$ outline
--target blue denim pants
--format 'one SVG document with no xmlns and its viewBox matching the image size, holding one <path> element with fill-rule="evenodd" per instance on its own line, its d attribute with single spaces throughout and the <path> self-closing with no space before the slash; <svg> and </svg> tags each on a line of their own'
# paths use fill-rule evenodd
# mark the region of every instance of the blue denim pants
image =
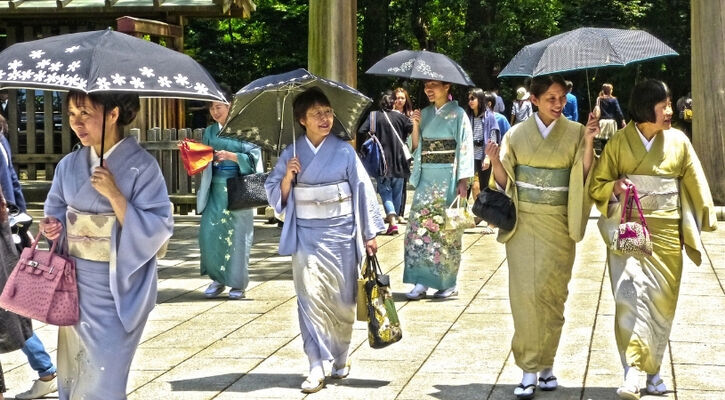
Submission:
<svg viewBox="0 0 725 400">
<path fill-rule="evenodd" d="M 388 177 L 376 177 L 377 185 L 377 190 L 382 200 L 386 215 L 394 214 L 397 215 L 397 210 L 401 209 L 400 208 L 403 188 L 404 178 Z"/>
<path fill-rule="evenodd" d="M 56 372 L 56 368 L 53 364 L 49 355 L 46 351 L 42 343 L 35 333 L 27 340 L 21 350 L 26 355 L 29 365 L 38 373 L 39 377 L 43 377 L 51 375 Z"/>
</svg>

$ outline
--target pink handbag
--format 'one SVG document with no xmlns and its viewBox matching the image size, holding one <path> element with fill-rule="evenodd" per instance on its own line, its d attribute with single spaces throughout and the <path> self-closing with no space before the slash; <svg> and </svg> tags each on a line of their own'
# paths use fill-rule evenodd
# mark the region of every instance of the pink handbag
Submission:
<svg viewBox="0 0 725 400">
<path fill-rule="evenodd" d="M 631 185 L 627 187 L 624 201 L 624 205 L 616 237 L 612 244 L 613 249 L 623 254 L 636 257 L 641 256 L 652 256 L 652 245 L 651 236 L 644 217 L 637 190 L 635 186 Z M 639 221 L 629 221 L 635 203 L 639 216 Z"/>
<path fill-rule="evenodd" d="M 64 326 L 76 324 L 79 320 L 79 309 L 75 267 L 73 259 L 55 253 L 56 241 L 54 241 L 50 250 L 40 250 L 36 249 L 40 236 L 39 232 L 31 247 L 23 249 L 19 260 L 8 279 L 0 298 L 0 307 L 20 315 L 53 325 Z"/>
</svg>

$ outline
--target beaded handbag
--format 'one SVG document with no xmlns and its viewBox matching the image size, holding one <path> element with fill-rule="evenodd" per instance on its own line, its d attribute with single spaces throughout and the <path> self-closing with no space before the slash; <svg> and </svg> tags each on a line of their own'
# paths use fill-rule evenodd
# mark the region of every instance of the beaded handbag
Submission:
<svg viewBox="0 0 725 400">
<path fill-rule="evenodd" d="M 615 237 L 612 243 L 612 250 L 627 255 L 637 257 L 652 256 L 652 245 L 651 236 L 646 223 L 637 191 L 635 185 L 631 185 L 627 187 L 624 201 L 625 207 L 623 208 L 619 226 L 615 233 Z M 631 217 L 632 211 L 635 205 L 638 211 L 639 221 L 628 221 Z"/>
</svg>

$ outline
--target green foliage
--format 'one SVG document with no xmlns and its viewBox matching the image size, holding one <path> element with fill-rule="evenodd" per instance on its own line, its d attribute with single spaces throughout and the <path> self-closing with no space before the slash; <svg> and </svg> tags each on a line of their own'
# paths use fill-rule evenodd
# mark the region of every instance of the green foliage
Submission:
<svg viewBox="0 0 725 400">
<path fill-rule="evenodd" d="M 249 19 L 193 19 L 186 27 L 185 36 L 187 53 L 205 66 L 218 82 L 224 82 L 236 91 L 251 81 L 260 77 L 307 66 L 307 33 L 308 11 L 307 1 L 297 0 L 278 1 L 274 0 L 256 0 L 257 8 Z"/>
</svg>

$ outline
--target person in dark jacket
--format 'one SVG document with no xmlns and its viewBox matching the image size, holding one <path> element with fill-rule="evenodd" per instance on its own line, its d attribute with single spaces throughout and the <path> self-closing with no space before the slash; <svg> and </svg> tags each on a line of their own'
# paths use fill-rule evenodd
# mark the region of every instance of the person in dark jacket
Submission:
<svg viewBox="0 0 725 400">
<path fill-rule="evenodd" d="M 404 180 L 410 176 L 410 162 L 403 146 L 407 146 L 405 141 L 412 131 L 412 122 L 408 117 L 398 112 L 392 112 L 395 98 L 392 92 L 388 91 L 382 95 L 380 102 L 380 111 L 373 111 L 375 122 L 375 134 L 381 143 L 388 168 L 386 175 L 376 177 L 378 193 L 382 199 L 386 214 L 386 221 L 388 225 L 386 235 L 394 235 L 398 233 L 397 219 L 401 204 L 402 194 L 404 189 Z M 367 118 L 359 129 L 359 134 L 365 134 L 370 131 L 370 122 L 372 118 Z"/>
</svg>

